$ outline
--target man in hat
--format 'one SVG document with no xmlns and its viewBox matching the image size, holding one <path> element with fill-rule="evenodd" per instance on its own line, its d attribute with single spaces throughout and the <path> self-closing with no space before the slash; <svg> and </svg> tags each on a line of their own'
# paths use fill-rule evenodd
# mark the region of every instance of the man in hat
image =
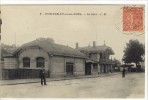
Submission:
<svg viewBox="0 0 148 100">
<path fill-rule="evenodd" d="M 43 85 L 44 82 L 44 85 L 48 85 L 46 84 L 45 71 L 45 70 L 43 66 L 42 65 L 42 69 L 40 71 L 41 85 Z"/>
<path fill-rule="evenodd" d="M 125 77 L 125 73 L 126 69 L 124 68 L 122 72 L 122 77 L 124 78 Z"/>
</svg>

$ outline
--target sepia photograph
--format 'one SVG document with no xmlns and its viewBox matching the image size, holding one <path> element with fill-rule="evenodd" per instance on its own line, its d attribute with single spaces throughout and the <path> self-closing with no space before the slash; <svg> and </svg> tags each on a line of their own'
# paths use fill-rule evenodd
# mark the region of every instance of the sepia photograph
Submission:
<svg viewBox="0 0 148 100">
<path fill-rule="evenodd" d="M 108 98 L 113 99 L 117 98 L 122 99 L 145 99 L 145 74 L 146 70 L 145 61 L 145 49 L 147 44 L 145 40 L 146 34 L 145 30 L 146 10 L 147 9 L 145 4 L 13 4 L 9 5 L 5 4 L 0 6 L 0 80 L 0 98 L 104 98 L 102 99 Z"/>
</svg>

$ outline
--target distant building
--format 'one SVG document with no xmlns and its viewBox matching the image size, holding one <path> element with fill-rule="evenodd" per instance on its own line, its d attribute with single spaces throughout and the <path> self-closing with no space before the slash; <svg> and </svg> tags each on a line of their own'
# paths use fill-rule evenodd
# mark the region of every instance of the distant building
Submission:
<svg viewBox="0 0 148 100">
<path fill-rule="evenodd" d="M 31 42 L 27 43 L 23 45 L 14 52 L 12 54 L 6 55 L 5 54 L 4 61 L 4 68 L 2 69 L 3 73 L 3 75 L 2 75 L 4 79 L 26 78 L 35 78 L 39 77 L 39 71 L 43 65 L 46 71 L 46 76 L 49 77 L 63 77 L 70 76 L 85 75 L 85 62 L 86 56 L 82 53 L 79 51 L 67 46 L 56 44 L 52 41 L 48 39 L 39 39 Z"/>
<path fill-rule="evenodd" d="M 86 63 L 85 66 L 85 74 L 88 75 L 94 74 L 105 73 L 109 73 L 109 71 L 112 72 L 113 70 L 113 69 L 112 65 L 114 64 L 110 58 L 109 60 L 110 55 L 114 55 L 114 53 L 111 47 L 106 46 L 105 44 L 101 46 L 96 46 L 95 41 L 93 41 L 93 46 L 81 47 L 78 46 L 78 43 L 76 43 L 76 49 L 83 53 L 87 56 L 87 59 L 85 63 Z"/>
</svg>

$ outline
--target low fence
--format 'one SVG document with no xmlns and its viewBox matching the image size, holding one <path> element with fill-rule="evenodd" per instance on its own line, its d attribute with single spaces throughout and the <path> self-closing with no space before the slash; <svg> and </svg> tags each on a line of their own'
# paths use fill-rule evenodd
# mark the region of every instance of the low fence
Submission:
<svg viewBox="0 0 148 100">
<path fill-rule="evenodd" d="M 1 69 L 4 68 L 4 62 L 2 61 L 0 61 L 0 67 Z"/>
<path fill-rule="evenodd" d="M 40 76 L 40 69 L 2 69 L 2 79 L 26 79 L 35 78 L 39 78 Z M 46 71 L 46 77 L 49 77 L 49 71 Z"/>
</svg>

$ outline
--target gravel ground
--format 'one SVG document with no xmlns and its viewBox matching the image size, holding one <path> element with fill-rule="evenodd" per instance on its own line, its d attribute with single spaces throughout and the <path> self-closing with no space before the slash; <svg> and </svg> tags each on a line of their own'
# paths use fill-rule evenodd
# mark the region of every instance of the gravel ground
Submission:
<svg viewBox="0 0 148 100">
<path fill-rule="evenodd" d="M 55 81 L 47 82 L 48 85 L 42 86 L 41 87 L 40 83 L 21 84 L 13 85 L 6 85 L 0 86 L 0 97 L 3 98 L 144 98 L 144 73 L 128 73 L 124 79 L 123 77 L 122 79 L 121 74 L 119 74 L 111 76 L 99 77 L 91 78 L 77 79 L 69 80 Z"/>
</svg>

